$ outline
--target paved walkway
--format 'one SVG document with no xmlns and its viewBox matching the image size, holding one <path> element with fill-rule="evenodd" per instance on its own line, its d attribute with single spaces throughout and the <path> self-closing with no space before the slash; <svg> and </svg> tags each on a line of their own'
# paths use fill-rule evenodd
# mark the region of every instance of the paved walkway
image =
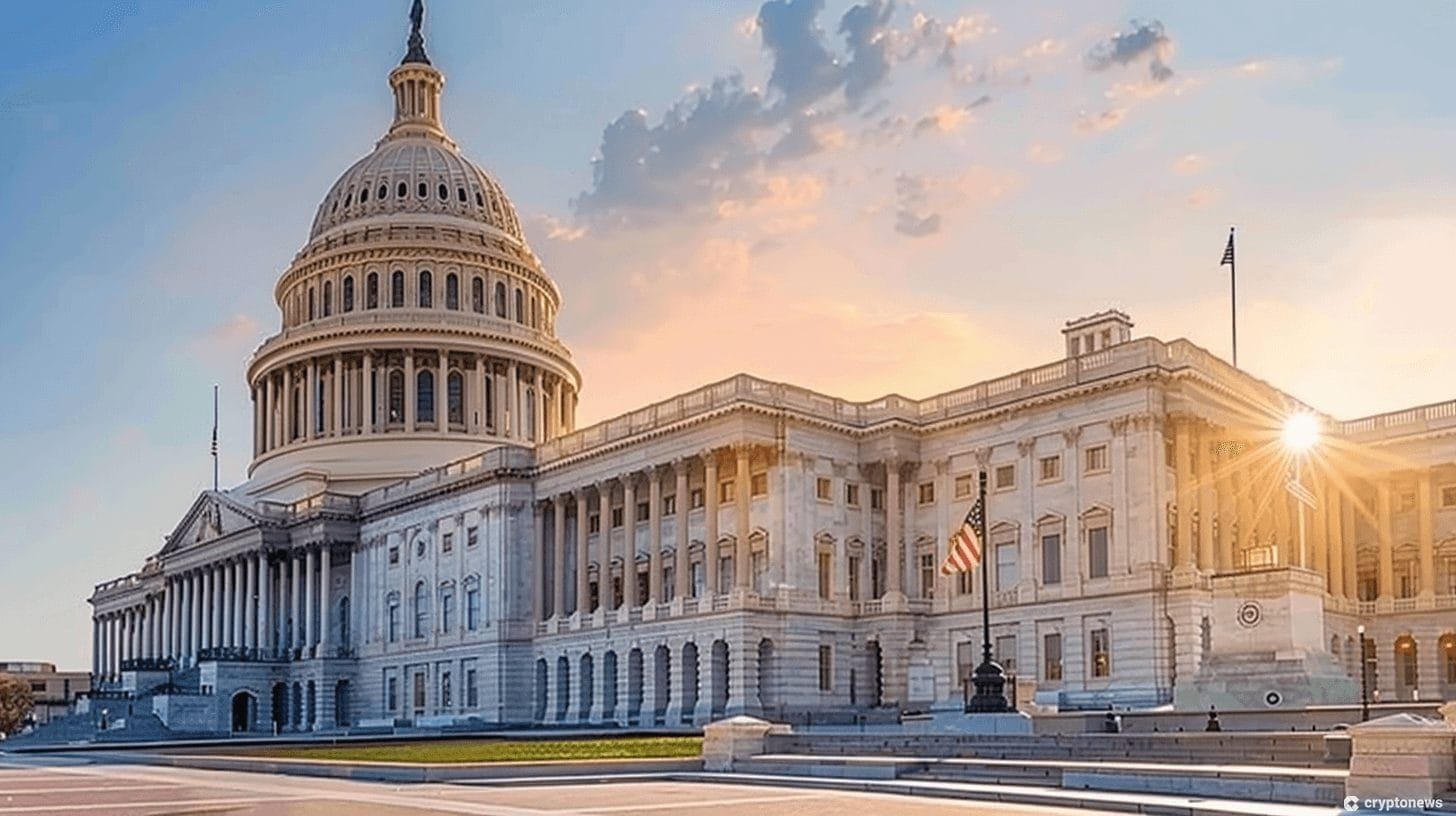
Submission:
<svg viewBox="0 0 1456 816">
<path fill-rule="evenodd" d="M 394 785 L 346 780 L 270 776 L 250 773 L 98 763 L 81 757 L 0 757 L 0 814 L 140 816 L 211 813 L 241 816 L 323 816 L 345 812 L 349 816 L 427 816 L 431 814 L 481 814 L 485 816 L 564 816 L 571 814 L 666 816 L 677 813 L 692 816 L 843 816 L 847 813 L 875 812 L 908 816 L 947 816 L 954 814 L 1022 816 L 1086 814 L 1090 811 L 931 799 L 862 792 L 691 782 L 645 781 L 624 783 L 535 786 Z"/>
</svg>

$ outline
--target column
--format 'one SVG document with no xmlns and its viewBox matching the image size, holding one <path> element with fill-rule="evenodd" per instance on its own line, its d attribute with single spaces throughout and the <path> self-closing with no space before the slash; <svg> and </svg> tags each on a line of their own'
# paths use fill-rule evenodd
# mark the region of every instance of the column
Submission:
<svg viewBox="0 0 1456 816">
<path fill-rule="evenodd" d="M 1276 536 L 1276 560 L 1279 565 L 1298 565 L 1297 542 L 1291 526 L 1290 502 L 1292 498 L 1285 487 L 1284 481 L 1288 474 L 1279 472 L 1271 476 L 1272 506 Z"/>
<path fill-rule="evenodd" d="M 1227 573 L 1233 571 L 1234 557 L 1234 532 L 1237 516 L 1237 511 L 1233 480 L 1232 457 L 1226 450 L 1218 459 L 1216 464 L 1218 471 L 1216 486 L 1218 513 L 1217 513 L 1219 533 L 1217 542 L 1216 569 L 1218 573 Z"/>
<path fill-rule="evenodd" d="M 1199 516 L 1196 557 L 1198 569 L 1212 571 L 1215 566 L 1214 539 L 1213 532 L 1216 509 L 1212 472 L 1212 438 L 1205 432 L 1201 432 L 1197 435 L 1196 460 L 1197 499 Z"/>
<path fill-rule="evenodd" d="M 266 553 L 261 552 L 257 555 L 256 568 L 258 579 L 258 639 L 257 647 L 266 655 L 270 657 L 274 655 L 274 632 L 272 616 L 272 579 Z"/>
<path fill-rule="evenodd" d="M 1194 546 L 1192 524 L 1192 513 L 1194 506 L 1190 452 L 1190 426 L 1187 420 L 1179 419 L 1175 425 L 1174 450 L 1176 489 L 1176 532 L 1174 554 L 1174 567 L 1192 567 L 1194 563 Z"/>
<path fill-rule="evenodd" d="M 1358 567 L 1356 555 L 1356 537 L 1355 502 L 1342 495 L 1340 505 L 1340 522 L 1342 529 L 1342 546 L 1345 569 L 1345 581 L 1347 598 L 1358 599 Z"/>
<path fill-rule="evenodd" d="M 494 435 L 506 437 L 508 431 L 506 423 L 506 411 L 507 399 L 501 374 L 497 371 L 495 366 L 490 366 L 488 374 L 491 383 L 493 426 Z"/>
<path fill-rule="evenodd" d="M 317 437 L 316 429 L 319 417 L 317 413 L 318 407 L 319 374 L 316 361 L 312 358 L 308 360 L 307 371 L 307 389 L 305 411 L 307 426 L 304 438 L 311 440 Z"/>
<path fill-rule="evenodd" d="M 611 485 L 608 481 L 597 482 L 599 528 L 598 539 L 598 593 L 598 608 L 602 610 L 614 609 L 610 578 L 611 572 Z"/>
<path fill-rule="evenodd" d="M 172 594 L 172 577 L 165 577 L 163 583 L 161 602 L 161 646 L 159 657 L 164 658 L 174 657 L 174 625 L 173 616 L 174 608 Z"/>
<path fill-rule="evenodd" d="M 690 544 L 689 536 L 691 501 L 689 486 L 689 471 L 690 461 L 686 458 L 679 458 L 673 462 L 675 478 L 675 530 L 676 546 L 675 550 L 674 595 L 675 599 L 685 599 L 691 595 Z"/>
<path fill-rule="evenodd" d="M 442 433 L 448 432 L 448 375 L 449 371 L 448 352 L 441 350 L 438 354 L 438 364 L 435 388 L 435 424 L 437 432 Z"/>
<path fill-rule="evenodd" d="M 657 604 L 662 602 L 662 558 L 661 525 L 662 499 L 661 478 L 657 467 L 653 466 L 648 471 L 649 499 L 649 581 L 648 598 L 643 600 L 645 604 Z"/>
<path fill-rule="evenodd" d="M 315 574 L 316 564 L 314 547 L 306 547 L 303 580 L 303 600 L 304 606 L 302 611 L 304 624 L 303 657 L 307 658 L 314 655 L 313 648 L 317 641 L 317 624 L 315 610 Z"/>
<path fill-rule="evenodd" d="M 540 442 L 546 440 L 545 427 L 546 411 L 545 407 L 543 374 L 539 366 L 535 371 L 533 404 L 531 413 L 533 417 L 533 428 L 532 435 L 534 441 Z"/>
<path fill-rule="evenodd" d="M 233 618 L 232 645 L 236 648 L 243 647 L 246 628 L 246 619 L 247 611 L 245 587 L 246 581 L 246 570 L 244 562 L 236 559 L 231 565 L 232 579 L 232 596 Z"/>
<path fill-rule="evenodd" d="M 193 571 L 187 576 L 186 585 L 187 636 L 186 651 L 189 662 L 195 663 L 200 644 L 201 633 L 200 612 L 201 607 L 197 572 Z"/>
<path fill-rule="evenodd" d="M 885 502 L 886 512 L 886 535 L 887 587 L 885 596 L 903 595 L 903 578 L 902 522 L 900 516 L 901 488 L 900 482 L 899 461 L 888 459 L 885 463 L 886 477 Z M 988 552 L 985 556 L 988 560 L 992 556 Z"/>
<path fill-rule="evenodd" d="M 1376 513 L 1378 544 L 1378 600 L 1388 600 L 1394 598 L 1393 575 L 1393 541 L 1390 508 L 1391 493 L 1388 480 L 1382 478 L 1377 484 Z"/>
<path fill-rule="evenodd" d="M 333 436 L 342 436 L 344 429 L 343 411 L 345 390 L 344 385 L 345 376 L 342 355 L 336 352 L 333 362 L 332 386 L 331 390 L 332 416 L 332 427 L 330 431 Z"/>
<path fill-rule="evenodd" d="M 751 446 L 747 444 L 740 444 L 735 447 L 736 461 L 736 489 L 737 493 L 736 520 L 736 545 L 734 573 L 734 581 L 735 589 L 747 591 L 751 587 L 752 571 L 751 546 L 749 540 L 752 531 L 750 514 L 752 497 L 750 465 Z"/>
<path fill-rule="evenodd" d="M 348 595 L 349 603 L 349 617 L 347 623 L 347 632 L 340 632 L 340 648 L 352 649 L 355 640 L 361 640 L 357 623 L 364 607 L 358 594 L 359 571 L 358 567 L 361 555 L 362 547 L 356 544 L 350 546 L 349 577 Z"/>
<path fill-rule="evenodd" d="M 362 434 L 368 435 L 373 433 L 376 420 L 375 403 L 375 386 L 373 368 L 373 353 L 365 352 L 363 356 L 363 363 L 362 404 L 360 408 L 360 415 L 362 419 L 361 430 Z"/>
<path fill-rule="evenodd" d="M 1309 486 L 1315 496 L 1316 506 L 1311 510 L 1300 505 L 1300 511 L 1305 514 L 1307 538 L 1309 548 L 1307 565 L 1325 579 L 1326 593 L 1330 591 L 1333 583 L 1329 572 L 1326 526 L 1324 522 L 1324 515 L 1326 511 L 1326 486 L 1324 478 L 1316 473 L 1310 468 Z"/>
<path fill-rule="evenodd" d="M 553 526 L 552 557 L 553 573 L 552 598 L 552 614 L 559 619 L 564 618 L 566 590 L 565 585 L 565 515 L 566 508 L 565 496 L 558 493 L 553 499 Z M 548 667 L 548 676 L 550 669 L 555 667 Z"/>
<path fill-rule="evenodd" d="M 416 379 L 413 352 L 407 349 L 404 353 L 405 405 L 405 431 L 410 433 L 415 432 L 417 399 L 416 388 Z"/>
<path fill-rule="evenodd" d="M 1346 567 L 1344 556 L 1345 550 L 1341 527 L 1342 499 L 1338 484 L 1327 482 L 1324 498 L 1325 513 L 1322 522 L 1327 528 L 1327 539 L 1329 547 L 1328 566 L 1330 577 L 1328 584 L 1330 593 L 1339 598 L 1347 598 L 1345 572 Z"/>
<path fill-rule="evenodd" d="M 234 637 L 236 619 L 234 598 L 235 596 L 234 567 L 233 563 L 225 563 L 221 566 L 222 588 L 219 600 L 221 609 L 222 630 L 219 645 L 225 647 L 232 647 L 236 645 Z"/>
<path fill-rule="evenodd" d="M 550 418 L 547 430 L 548 437 L 553 439 L 561 435 L 561 421 L 562 415 L 561 398 L 562 392 L 561 381 L 560 377 L 552 377 L 550 404 Z"/>
<path fill-rule="evenodd" d="M 293 389 L 291 366 L 285 366 L 283 374 L 283 392 L 280 399 L 282 409 L 281 436 L 280 445 L 285 445 L 291 442 L 295 433 L 295 419 L 293 415 L 295 404 Z"/>
<path fill-rule="evenodd" d="M 201 649 L 211 649 L 215 642 L 215 637 L 213 607 L 214 572 L 212 566 L 207 566 L 201 574 L 201 587 L 202 599 L 200 612 L 202 627 Z"/>
<path fill-rule="evenodd" d="M 1238 554 L 1240 550 L 1247 550 L 1258 545 L 1257 527 L 1254 504 L 1254 484 L 1251 470 L 1244 458 L 1248 453 L 1240 453 L 1240 461 L 1235 473 L 1237 480 L 1235 499 L 1237 514 L 1238 543 L 1236 548 L 1234 564 L 1238 565 L 1239 561 Z"/>
<path fill-rule="evenodd" d="M 302 586 L 302 570 L 303 564 L 297 553 L 290 553 L 291 573 L 289 585 L 289 595 L 292 607 L 292 614 L 289 626 L 287 640 L 289 648 L 292 652 L 302 656 L 303 607 Z"/>
<path fill-rule="evenodd" d="M 241 562 L 245 583 L 243 596 L 244 610 L 243 622 L 244 638 L 243 646 L 251 651 L 256 652 L 260 645 L 258 636 L 260 612 L 258 604 L 258 562 L 256 558 L 250 558 Z"/>
<path fill-rule="evenodd" d="M 513 360 L 509 362 L 507 376 L 508 421 L 509 429 L 508 437 L 515 440 L 521 440 L 526 436 L 521 425 L 519 390 L 518 363 Z M 607 518 L 602 519 L 602 529 L 606 531 L 609 527 Z M 606 569 L 604 564 L 602 569 Z"/>
<path fill-rule="evenodd" d="M 148 595 L 144 600 L 142 610 L 142 624 L 141 628 L 142 640 L 140 651 L 140 656 L 144 659 L 150 659 L 154 657 L 153 649 L 155 630 L 155 616 L 154 612 L 155 598 Z"/>
<path fill-rule="evenodd" d="M 704 585 L 704 594 L 709 597 L 721 590 L 718 586 L 719 560 L 718 544 L 719 532 L 719 503 L 720 493 L 717 456 L 716 451 L 708 450 L 701 454 L 704 461 L 705 478 L 704 495 L 705 508 L 704 521 L 704 548 L 703 569 L 705 578 Z"/>
<path fill-rule="evenodd" d="M 584 615 L 589 613 L 588 544 L 588 526 L 589 514 L 585 487 L 575 490 L 576 523 L 576 614 Z M 555 682 L 555 665 L 549 666 L 551 683 Z"/>
<path fill-rule="evenodd" d="M 91 674 L 93 680 L 93 684 L 97 682 L 100 676 L 101 656 L 101 627 L 99 618 L 93 615 L 92 655 Z"/>
<path fill-rule="evenodd" d="M 1417 480 L 1417 519 L 1420 579 L 1419 584 L 1419 594 L 1428 597 L 1433 596 L 1435 591 L 1434 543 L 1431 482 L 1429 470 L 1421 470 Z M 1422 645 L 1422 653 L 1429 652 L 1434 653 L 1429 643 Z"/>
<path fill-rule="evenodd" d="M 271 372 L 264 376 L 265 403 L 263 421 L 263 447 L 265 452 L 276 446 L 277 426 L 274 384 L 274 378 Z"/>
<path fill-rule="evenodd" d="M 332 555 L 330 546 L 326 544 L 319 549 L 319 601 L 318 610 L 315 614 L 315 625 L 317 633 L 317 644 L 316 655 L 321 658 L 329 656 L 329 646 L 331 622 L 334 618 L 331 602 L 331 579 Z"/>
<path fill-rule="evenodd" d="M 623 548 L 623 603 L 629 609 L 639 605 L 636 559 L 636 510 L 635 473 L 628 472 L 621 479 L 624 493 L 623 514 L 624 543 Z"/>
<path fill-rule="evenodd" d="M 545 533 L 545 505 L 541 502 L 534 502 L 532 506 L 532 539 L 533 553 L 532 586 L 529 597 L 533 607 L 534 620 L 542 621 L 547 619 L 546 611 L 550 600 L 554 597 L 552 591 L 546 584 L 546 568 L 548 549 L 554 554 L 554 545 L 548 545 Z"/>
<path fill-rule="evenodd" d="M 463 389 L 465 393 L 465 417 L 467 424 L 467 432 L 473 435 L 479 435 L 484 422 L 483 379 L 483 357 L 476 354 L 474 367 L 470 369 L 467 387 Z"/>
</svg>

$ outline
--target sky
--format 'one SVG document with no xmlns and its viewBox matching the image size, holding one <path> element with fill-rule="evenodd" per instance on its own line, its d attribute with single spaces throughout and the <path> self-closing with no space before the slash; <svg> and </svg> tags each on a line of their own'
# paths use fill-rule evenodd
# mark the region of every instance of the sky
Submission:
<svg viewBox="0 0 1456 816">
<path fill-rule="evenodd" d="M 565 294 L 557 328 L 584 374 L 580 426 L 742 371 L 858 400 L 893 392 L 917 398 L 1058 359 L 1064 321 L 1114 306 L 1130 313 L 1140 335 L 1188 339 L 1228 357 L 1229 278 L 1220 260 L 1230 225 L 1238 228 L 1240 365 L 1321 410 L 1344 419 L 1456 398 L 1456 93 L 1456 6 L 1446 2 L 1088 2 L 544 0 L 427 0 L 426 49 L 447 78 L 442 113 L 454 139 L 503 183 L 525 222 L 529 241 Z M 406 0 L 55 0 L 9 5 L 0 70 L 0 594 L 0 657 L 90 666 L 90 588 L 140 567 L 210 480 L 211 384 L 221 385 L 221 481 L 245 480 L 252 420 L 242 370 L 251 351 L 280 325 L 271 287 L 304 242 L 317 204 L 334 180 L 386 131 L 392 105 L 385 77 L 405 52 Z"/>
</svg>

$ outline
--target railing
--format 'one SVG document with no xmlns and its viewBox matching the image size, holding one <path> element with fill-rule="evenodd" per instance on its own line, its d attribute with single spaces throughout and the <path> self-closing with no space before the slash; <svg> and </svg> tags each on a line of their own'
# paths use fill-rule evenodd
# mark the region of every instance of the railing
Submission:
<svg viewBox="0 0 1456 816">
<path fill-rule="evenodd" d="M 1433 404 L 1344 422 L 1339 425 L 1342 434 L 1360 441 L 1370 441 L 1425 432 L 1431 430 L 1456 427 L 1456 400 Z"/>
<path fill-rule="evenodd" d="M 324 512 L 334 512 L 344 514 L 356 514 L 359 509 L 359 501 L 357 497 L 327 492 L 323 492 L 291 503 L 284 503 L 265 500 L 258 502 L 257 508 L 265 515 L 292 520 L 304 518 Z"/>
<path fill-rule="evenodd" d="M 120 667 L 122 671 L 174 671 L 177 667 L 176 662 L 171 658 L 136 658 L 121 661 Z"/>
<path fill-rule="evenodd" d="M 199 650 L 197 654 L 197 662 L 219 661 L 224 662 L 266 662 L 280 659 L 272 651 L 254 648 L 234 647 L 207 647 Z"/>
<path fill-rule="evenodd" d="M 296 339 L 302 339 L 346 328 L 400 325 L 413 330 L 432 325 L 456 328 L 478 329 L 485 333 L 500 335 L 537 344 L 566 360 L 570 360 L 570 352 L 560 341 L 545 331 L 532 328 L 508 319 L 463 310 L 427 309 L 404 307 L 379 307 L 374 309 L 364 309 L 313 320 L 301 325 L 286 328 L 266 339 L 256 347 L 254 354 L 255 359 L 271 348 Z"/>
</svg>

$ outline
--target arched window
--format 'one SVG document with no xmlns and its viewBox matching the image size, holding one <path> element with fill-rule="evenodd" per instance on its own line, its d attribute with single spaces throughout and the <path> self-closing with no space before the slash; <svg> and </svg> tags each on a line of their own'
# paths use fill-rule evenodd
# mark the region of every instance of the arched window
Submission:
<svg viewBox="0 0 1456 816">
<path fill-rule="evenodd" d="M 428 195 L 428 187 L 426 182 L 422 181 L 418 183 L 417 192 L 419 198 L 426 198 Z"/>
<path fill-rule="evenodd" d="M 403 181 L 398 183 L 396 192 L 397 198 L 405 198 L 407 195 L 407 183 Z"/>
<path fill-rule="evenodd" d="M 391 284 L 390 306 L 396 308 L 403 308 L 405 301 L 404 272 L 396 270 L 392 275 Z"/>
<path fill-rule="evenodd" d="M 376 196 L 380 201 L 384 200 L 387 196 L 388 189 L 387 184 L 381 182 L 378 188 Z"/>
<path fill-rule="evenodd" d="M 506 317 L 506 285 L 496 280 L 495 289 L 495 317 Z"/>
<path fill-rule="evenodd" d="M 448 422 L 456 424 L 464 424 L 463 387 L 463 376 L 459 371 L 450 373 L 447 380 L 448 416 Z"/>
<path fill-rule="evenodd" d="M 323 291 L 322 314 L 325 318 L 332 315 L 333 291 L 332 281 L 325 281 L 323 285 Z"/>
<path fill-rule="evenodd" d="M 429 270 L 423 270 L 419 273 L 418 282 L 418 304 L 420 308 L 432 308 L 432 277 Z"/>
<path fill-rule="evenodd" d="M 454 611 L 455 607 L 455 587 L 453 581 L 447 581 L 442 583 L 440 591 L 441 631 L 447 633 L 453 630 L 455 623 Z"/>
<path fill-rule="evenodd" d="M 320 375 L 315 379 L 316 389 L 314 396 L 315 417 L 314 432 L 321 435 L 325 429 L 325 421 L 327 416 L 326 389 L 325 378 L 320 371 Z"/>
<path fill-rule="evenodd" d="M 484 313 L 484 283 L 481 277 L 475 276 L 472 281 L 472 292 L 471 296 L 472 310 L 477 313 Z"/>
<path fill-rule="evenodd" d="M 350 276 L 346 276 L 343 281 L 342 289 L 343 303 L 343 312 L 347 313 L 353 311 L 354 307 L 354 298 L 355 292 L 354 279 Z"/>
<path fill-rule="evenodd" d="M 442 183 L 438 185 L 437 192 L 438 196 L 441 201 L 447 201 L 449 195 L 447 186 Z"/>
<path fill-rule="evenodd" d="M 457 190 L 457 198 L 460 203 L 467 203 L 467 198 L 465 188 L 459 187 Z"/>
<path fill-rule="evenodd" d="M 537 411 L 535 395 L 535 388 L 527 387 L 524 394 L 524 401 L 523 422 L 528 439 L 535 441 L 536 437 L 536 419 Z M 626 508 L 623 513 L 635 513 L 635 508 Z"/>
<path fill-rule="evenodd" d="M 493 429 L 495 425 L 494 416 L 494 392 L 493 377 L 487 372 L 484 384 L 484 423 L 486 427 Z"/>
<path fill-rule="evenodd" d="M 414 620 L 413 637 L 423 639 L 430 630 L 429 620 L 430 616 L 428 588 L 422 580 L 416 583 L 414 598 L 414 608 L 415 616 Z"/>
<path fill-rule="evenodd" d="M 459 299 L 459 281 L 458 276 L 454 273 L 448 273 L 446 279 L 446 308 L 452 310 L 457 310 L 460 308 Z"/>
<path fill-rule="evenodd" d="M 405 397 L 405 390 L 404 375 L 402 371 L 395 369 L 389 373 L 388 390 L 388 423 L 399 423 L 404 421 Z"/>
<path fill-rule="evenodd" d="M 316 316 L 316 299 L 314 287 L 309 287 L 307 294 L 307 308 L 308 320 L 314 320 Z"/>
<path fill-rule="evenodd" d="M 388 618 L 387 623 L 387 636 L 389 642 L 397 642 L 399 637 L 400 621 L 400 597 L 398 592 L 390 592 L 387 597 Z"/>
<path fill-rule="evenodd" d="M 465 579 L 464 585 L 466 596 L 466 615 L 465 619 L 466 629 L 470 631 L 475 631 L 479 628 L 480 620 L 480 582 L 477 576 L 472 575 Z"/>
<path fill-rule="evenodd" d="M 484 208 L 484 201 L 483 196 L 478 190 L 475 194 L 475 198 L 477 207 Z"/>
<path fill-rule="evenodd" d="M 434 422 L 434 374 L 428 370 L 424 370 L 417 373 L 417 407 L 416 416 L 418 422 Z"/>
<path fill-rule="evenodd" d="M 379 287 L 378 274 L 374 272 L 370 272 L 367 278 L 366 291 L 366 309 L 374 309 L 378 307 L 379 301 Z"/>
<path fill-rule="evenodd" d="M 526 323 L 526 294 L 519 289 L 516 289 L 516 323 Z"/>
<path fill-rule="evenodd" d="M 368 201 L 369 194 L 369 190 L 366 185 L 360 192 L 360 203 L 362 204 Z"/>
<path fill-rule="evenodd" d="M 538 298 L 533 297 L 531 303 L 531 324 L 533 328 L 540 329 L 540 303 Z"/>
</svg>

